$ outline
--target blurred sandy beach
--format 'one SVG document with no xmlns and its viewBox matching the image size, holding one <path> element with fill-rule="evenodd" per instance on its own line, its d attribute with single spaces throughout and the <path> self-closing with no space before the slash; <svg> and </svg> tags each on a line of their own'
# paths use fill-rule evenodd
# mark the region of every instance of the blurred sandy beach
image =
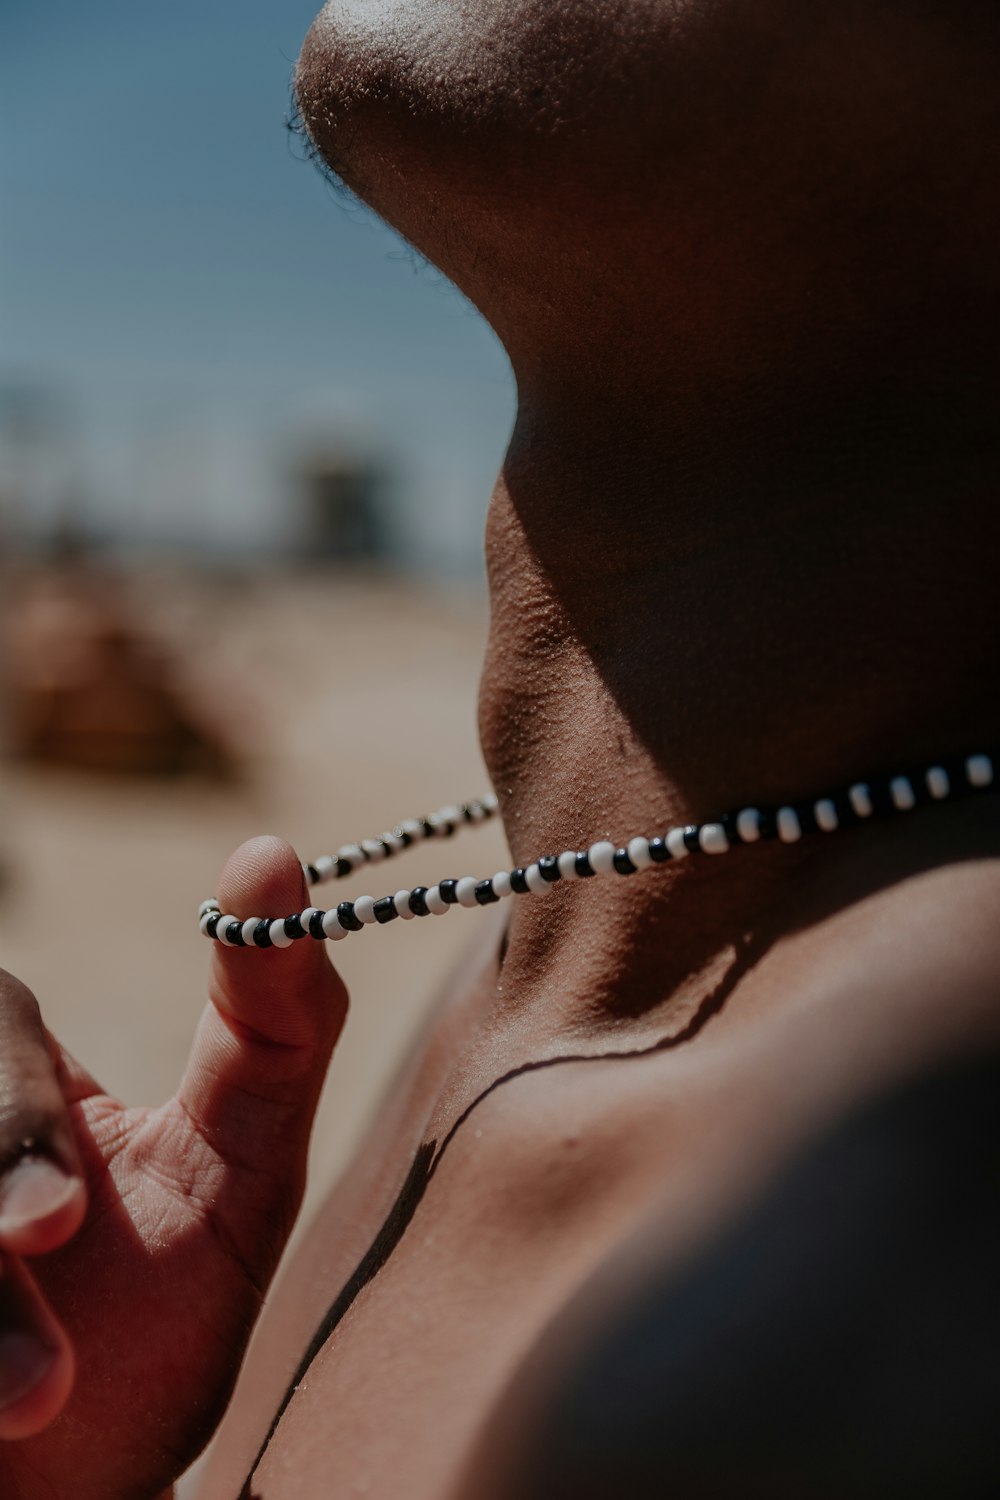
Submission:
<svg viewBox="0 0 1000 1500">
<path fill-rule="evenodd" d="M 179 1077 L 202 1005 L 208 949 L 194 921 L 197 903 L 214 890 L 219 868 L 233 848 L 255 832 L 279 832 L 306 858 L 487 789 L 476 738 L 475 695 L 485 628 L 485 602 L 474 584 L 435 586 L 329 573 L 261 573 L 229 578 L 154 570 L 125 575 L 125 595 L 146 629 L 169 646 L 181 684 L 234 732 L 245 765 L 242 782 L 217 784 L 193 777 L 129 779 L 7 762 L 2 771 L 0 962 L 34 988 L 50 1028 L 108 1089 L 128 1102 L 155 1103 L 169 1096 Z M 356 935 L 335 950 L 353 999 L 351 1016 L 330 1076 L 315 1133 L 309 1196 L 303 1218 L 346 1160 L 437 987 L 464 946 L 476 937 L 476 914 L 457 909 L 448 922 L 401 923 Z M 496 824 L 415 850 L 336 886 L 339 899 L 456 874 L 491 873 L 502 864 L 502 833 Z"/>
</svg>

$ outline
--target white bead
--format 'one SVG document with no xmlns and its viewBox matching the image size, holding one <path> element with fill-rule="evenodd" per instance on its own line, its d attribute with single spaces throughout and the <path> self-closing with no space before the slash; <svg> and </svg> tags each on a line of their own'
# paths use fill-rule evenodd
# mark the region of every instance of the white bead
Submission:
<svg viewBox="0 0 1000 1500">
<path fill-rule="evenodd" d="M 396 834 L 391 832 L 386 832 L 381 835 L 380 843 L 388 848 L 390 854 L 398 854 L 406 847 L 404 839 Z"/>
<path fill-rule="evenodd" d="M 450 909 L 449 905 L 442 897 L 439 886 L 435 885 L 427 890 L 425 897 L 425 903 L 429 911 L 436 916 L 446 914 Z"/>
<path fill-rule="evenodd" d="M 814 813 L 817 825 L 823 832 L 833 832 L 838 830 L 839 820 L 836 807 L 833 801 L 829 799 L 822 799 L 815 804 Z"/>
<path fill-rule="evenodd" d="M 579 878 L 576 866 L 577 852 L 572 850 L 567 850 L 558 856 L 557 864 L 561 877 L 564 881 L 571 881 Z"/>
<path fill-rule="evenodd" d="M 716 855 L 723 854 L 729 850 L 730 846 L 728 837 L 722 825 L 717 823 L 710 823 L 702 826 L 699 832 L 699 843 L 704 853 Z"/>
<path fill-rule="evenodd" d="M 501 899 L 505 899 L 513 894 L 510 876 L 509 872 L 503 871 L 499 871 L 492 878 L 492 884 L 494 891 Z"/>
<path fill-rule="evenodd" d="M 993 784 L 994 778 L 994 768 L 991 758 L 985 755 L 978 755 L 969 758 L 966 762 L 966 775 L 970 786 L 979 789 L 986 788 Z"/>
<path fill-rule="evenodd" d="M 928 791 L 933 800 L 943 800 L 949 797 L 951 790 L 951 783 L 947 772 L 942 767 L 933 767 L 928 770 L 925 778 Z"/>
<path fill-rule="evenodd" d="M 369 861 L 376 862 L 386 857 L 386 851 L 381 842 L 373 839 L 366 839 L 361 842 L 360 847 L 364 855 L 366 855 Z"/>
<path fill-rule="evenodd" d="M 456 885 L 456 893 L 458 904 L 466 908 L 473 908 L 479 904 L 475 894 L 478 881 L 473 877 L 462 877 Z"/>
<path fill-rule="evenodd" d="M 414 919 L 415 914 L 411 909 L 409 903 L 411 894 L 410 890 L 403 889 L 397 892 L 393 899 L 395 908 L 399 916 L 404 920 Z"/>
<path fill-rule="evenodd" d="M 341 924 L 336 907 L 326 911 L 321 925 L 324 933 L 328 939 L 335 941 L 345 938 L 348 930 Z"/>
<path fill-rule="evenodd" d="M 408 819 L 399 825 L 401 833 L 406 835 L 415 840 L 422 839 L 425 835 L 422 821 L 417 819 Z"/>
<path fill-rule="evenodd" d="M 613 875 L 615 867 L 615 846 L 607 839 L 601 839 L 599 843 L 592 844 L 587 851 L 587 857 L 590 861 L 590 868 L 597 871 L 598 875 Z"/>
<path fill-rule="evenodd" d="M 649 849 L 649 840 L 643 837 L 636 837 L 631 840 L 627 847 L 627 853 L 632 863 L 640 870 L 651 867 L 654 862 Z"/>
<path fill-rule="evenodd" d="M 365 863 L 365 857 L 359 845 L 358 844 L 341 846 L 337 851 L 337 856 L 350 864 L 352 869 L 358 868 L 361 864 Z"/>
<path fill-rule="evenodd" d="M 313 865 L 321 881 L 329 880 L 335 872 L 337 863 L 335 857 L 328 855 L 323 855 L 313 861 Z"/>
<path fill-rule="evenodd" d="M 253 937 L 254 932 L 262 918 L 252 917 L 245 920 L 242 927 L 242 936 L 245 944 L 249 946 L 256 946 Z"/>
<path fill-rule="evenodd" d="M 472 822 L 477 824 L 485 820 L 488 815 L 485 806 L 480 802 L 473 802 L 468 805 L 468 815 Z"/>
<path fill-rule="evenodd" d="M 800 821 L 794 809 L 789 807 L 783 807 L 778 810 L 776 822 L 779 840 L 785 843 L 796 843 L 802 838 L 802 830 Z"/>
<path fill-rule="evenodd" d="M 225 934 L 228 927 L 231 923 L 238 920 L 235 916 L 229 914 L 220 916 L 219 922 L 216 931 L 216 935 L 219 942 L 224 946 L 234 946 Z"/>
<path fill-rule="evenodd" d="M 749 844 L 759 841 L 760 837 L 761 814 L 757 809 L 749 808 L 741 811 L 738 815 L 736 821 L 737 832 L 742 842 Z"/>
<path fill-rule="evenodd" d="M 490 812 L 495 812 L 499 806 L 499 800 L 497 796 L 494 792 L 488 792 L 481 800 L 485 809 Z"/>
<path fill-rule="evenodd" d="M 537 863 L 534 863 L 525 868 L 525 880 L 530 892 L 540 895 L 548 893 L 552 888 L 552 884 L 544 879 Z"/>
<path fill-rule="evenodd" d="M 201 917 L 199 924 L 200 930 L 204 936 L 208 936 L 208 925 L 212 918 L 216 913 L 216 909 L 212 908 L 204 913 Z"/>
<path fill-rule="evenodd" d="M 207 899 L 200 904 L 198 910 L 199 919 L 218 911 L 219 911 L 219 904 L 217 898 L 212 897 Z"/>
<path fill-rule="evenodd" d="M 283 918 L 279 918 L 271 922 L 268 930 L 272 945 L 276 948 L 282 949 L 292 946 L 294 940 L 286 933 Z"/>
<path fill-rule="evenodd" d="M 899 811 L 905 811 L 912 810 L 916 804 L 916 797 L 911 783 L 907 777 L 896 777 L 890 783 L 890 793 L 895 808 Z"/>
<path fill-rule="evenodd" d="M 672 857 L 677 860 L 687 857 L 690 853 L 685 841 L 685 830 L 681 828 L 673 828 L 665 835 L 665 841 Z"/>
<path fill-rule="evenodd" d="M 464 821 L 462 811 L 460 807 L 456 805 L 448 805 L 439 810 L 437 817 L 440 821 L 447 823 L 458 824 Z"/>
<path fill-rule="evenodd" d="M 353 902 L 355 917 L 365 925 L 370 925 L 376 922 L 374 907 L 375 903 L 374 898 L 368 895 L 364 895 Z"/>
<path fill-rule="evenodd" d="M 871 795 L 870 788 L 865 784 L 856 784 L 850 788 L 848 795 L 852 807 L 856 815 L 860 818 L 866 818 L 872 816 L 874 812 L 874 806 Z"/>
</svg>

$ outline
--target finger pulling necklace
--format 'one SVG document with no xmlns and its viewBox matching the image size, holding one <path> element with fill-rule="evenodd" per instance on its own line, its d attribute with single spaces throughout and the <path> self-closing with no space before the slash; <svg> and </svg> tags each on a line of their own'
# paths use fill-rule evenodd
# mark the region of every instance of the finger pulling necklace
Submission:
<svg viewBox="0 0 1000 1500">
<path fill-rule="evenodd" d="M 726 814 L 717 820 L 677 827 L 652 837 L 636 836 L 620 846 L 606 839 L 581 850 L 570 849 L 486 878 L 447 878 L 430 887 L 418 886 L 378 898 L 366 895 L 325 909 L 310 907 L 285 917 L 242 917 L 222 912 L 215 897 L 201 903 L 198 916 L 202 934 L 228 947 L 285 948 L 304 938 L 338 940 L 372 925 L 445 914 L 453 907 L 487 906 L 513 896 L 549 894 L 557 884 L 601 876 L 627 877 L 691 857 L 722 855 L 744 846 L 772 839 L 790 846 L 811 835 L 826 835 L 868 821 L 902 815 L 923 806 L 956 800 L 994 789 L 996 752 L 949 758 L 905 773 L 873 777 L 815 799 L 767 809 L 751 807 Z M 390 832 L 343 847 L 302 867 L 309 887 L 348 876 L 364 866 L 376 864 L 425 839 L 450 838 L 461 828 L 494 818 L 499 805 L 495 794 L 468 803 L 448 806 L 430 817 L 405 820 Z"/>
</svg>

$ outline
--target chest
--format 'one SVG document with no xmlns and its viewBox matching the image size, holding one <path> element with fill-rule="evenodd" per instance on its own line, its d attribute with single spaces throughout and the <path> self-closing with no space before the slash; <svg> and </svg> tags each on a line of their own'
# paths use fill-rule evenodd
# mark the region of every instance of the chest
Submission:
<svg viewBox="0 0 1000 1500">
<path fill-rule="evenodd" d="M 632 1232 L 657 1182 L 671 1179 L 670 1154 L 691 1160 L 682 1140 L 684 1121 L 673 1122 L 679 1138 L 654 1162 L 647 1133 L 624 1108 L 614 1079 L 587 1077 L 604 1066 L 576 1064 L 557 1079 L 525 1075 L 483 1100 L 452 1138 L 422 1145 L 387 1213 L 379 1216 L 366 1204 L 366 1228 L 374 1230 L 369 1247 L 334 1297 L 337 1278 L 306 1250 L 300 1278 L 274 1312 L 287 1321 L 294 1303 L 317 1319 L 308 1366 L 299 1378 L 256 1473 L 252 1494 L 259 1497 L 363 1493 L 435 1498 L 445 1493 L 470 1443 L 546 1324 Z M 302 1349 L 284 1349 L 283 1370 Z"/>
<path fill-rule="evenodd" d="M 374 1494 L 436 1500 L 447 1493 L 476 1435 L 550 1321 L 633 1235 L 652 1205 L 672 1199 L 678 1252 L 736 1167 L 731 1145 L 719 1153 L 718 1140 L 748 1142 L 736 1116 L 757 1114 L 750 1100 L 741 1105 L 713 1064 L 694 1051 L 670 1059 L 652 1048 L 631 1058 L 567 1060 L 516 1070 L 500 1085 L 476 1093 L 456 1129 L 427 1132 L 434 1114 L 425 1076 L 392 1125 L 391 1142 L 333 1196 L 280 1287 L 244 1373 L 206 1494 L 213 1500 L 234 1500 L 277 1410 L 285 1403 L 249 1492 L 256 1497 Z"/>
<path fill-rule="evenodd" d="M 552 1320 L 654 1222 L 660 1271 L 692 1249 L 761 1184 L 801 1143 L 902 1067 L 890 996 L 877 1008 L 852 973 L 812 994 L 795 964 L 773 982 L 748 983 L 707 1031 L 675 1051 L 654 1044 L 622 1055 L 564 1059 L 512 1069 L 499 1085 L 482 1089 L 450 1125 L 433 1125 L 447 1069 L 427 1057 L 383 1118 L 383 1131 L 327 1206 L 276 1296 L 244 1372 L 203 1494 L 206 1500 L 233 1500 L 289 1387 L 293 1388 L 245 1496 L 276 1500 L 363 1494 L 444 1500 L 480 1430 Z M 495 1080 L 508 1071 L 493 1057 Z M 307 1367 L 300 1356 L 313 1340 Z"/>
</svg>

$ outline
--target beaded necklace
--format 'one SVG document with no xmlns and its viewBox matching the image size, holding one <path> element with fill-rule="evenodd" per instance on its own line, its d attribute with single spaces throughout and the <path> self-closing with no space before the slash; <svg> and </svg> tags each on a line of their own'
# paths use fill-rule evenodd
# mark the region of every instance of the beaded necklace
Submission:
<svg viewBox="0 0 1000 1500">
<path fill-rule="evenodd" d="M 870 820 L 902 815 L 919 807 L 967 797 L 993 789 L 997 752 L 947 758 L 930 766 L 895 775 L 874 777 L 809 801 L 769 809 L 745 808 L 712 821 L 674 828 L 651 838 L 636 836 L 621 846 L 602 840 L 581 851 L 569 849 L 487 878 L 445 878 L 432 887 L 418 886 L 378 898 L 365 895 L 324 910 L 312 906 L 283 918 L 240 917 L 222 912 L 215 897 L 201 903 L 198 914 L 201 933 L 229 947 L 284 948 L 303 938 L 339 940 L 368 926 L 446 913 L 455 905 L 468 908 L 489 905 L 515 895 L 546 895 L 559 883 L 601 876 L 626 877 L 693 856 L 718 856 L 742 846 L 772 839 L 791 846 L 811 834 L 826 834 Z M 430 817 L 405 820 L 390 832 L 347 846 L 303 866 L 308 886 L 348 876 L 364 865 L 378 863 L 427 838 L 450 838 L 461 828 L 494 818 L 499 802 L 493 793 L 468 803 L 446 806 Z"/>
</svg>

